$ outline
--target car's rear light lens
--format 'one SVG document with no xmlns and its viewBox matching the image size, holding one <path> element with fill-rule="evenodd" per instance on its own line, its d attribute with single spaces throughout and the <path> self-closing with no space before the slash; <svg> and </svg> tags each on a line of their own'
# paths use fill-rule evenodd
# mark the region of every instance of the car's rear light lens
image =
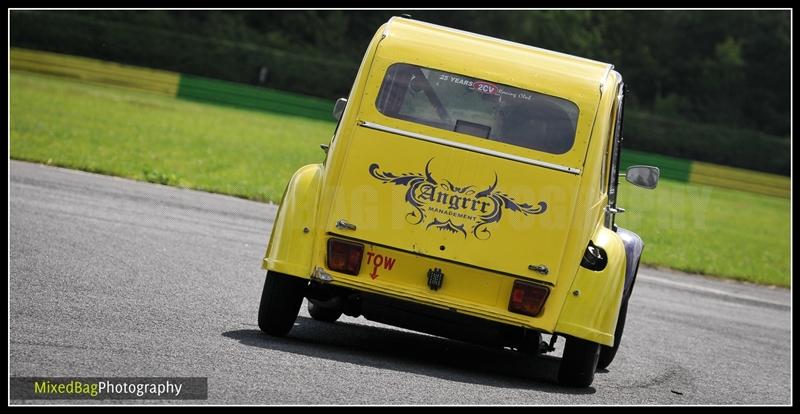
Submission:
<svg viewBox="0 0 800 414">
<path fill-rule="evenodd" d="M 516 279 L 513 286 L 508 309 L 512 312 L 533 316 L 538 315 L 541 311 L 549 293 L 549 288 L 545 286 L 524 282 Z"/>
<path fill-rule="evenodd" d="M 327 260 L 328 268 L 332 270 L 348 274 L 355 275 L 359 273 L 363 255 L 364 245 L 332 238 L 328 240 L 327 253 Z"/>
</svg>

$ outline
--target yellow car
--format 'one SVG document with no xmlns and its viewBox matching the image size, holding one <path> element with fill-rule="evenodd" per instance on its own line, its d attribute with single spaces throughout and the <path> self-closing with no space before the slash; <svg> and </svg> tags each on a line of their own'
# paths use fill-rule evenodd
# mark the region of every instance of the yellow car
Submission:
<svg viewBox="0 0 800 414">
<path fill-rule="evenodd" d="M 338 123 L 323 163 L 301 167 L 289 182 L 275 220 L 262 266 L 267 272 L 258 315 L 259 328 L 269 335 L 286 335 L 292 327 L 305 296 L 312 318 L 331 323 L 344 314 L 447 337 L 538 354 L 554 350 L 556 337 L 566 338 L 558 379 L 565 386 L 589 387 L 596 369 L 608 367 L 618 348 L 643 243 L 637 235 L 614 225 L 614 216 L 624 210 L 616 206 L 622 129 L 623 81 L 612 65 L 395 16 L 378 30 L 368 47 L 348 99 L 340 99 L 333 110 Z M 660 173 L 656 167 L 636 166 L 628 168 L 625 179 L 642 187 L 655 188 Z M 542 342 L 542 333 L 551 335 L 550 342 Z"/>
</svg>

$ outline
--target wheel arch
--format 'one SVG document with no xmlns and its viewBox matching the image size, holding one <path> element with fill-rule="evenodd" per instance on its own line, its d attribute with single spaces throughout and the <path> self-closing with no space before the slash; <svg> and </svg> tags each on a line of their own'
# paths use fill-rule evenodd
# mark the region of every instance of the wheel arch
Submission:
<svg viewBox="0 0 800 414">
<path fill-rule="evenodd" d="M 322 174 L 322 164 L 311 164 L 298 169 L 288 183 L 274 221 L 272 231 L 262 263 L 262 269 L 305 278 L 309 278 L 312 270 L 313 245 L 317 231 L 315 226 Z"/>
<path fill-rule="evenodd" d="M 623 300 L 626 300 L 630 295 L 637 276 L 639 263 L 644 247 L 644 243 L 639 235 L 631 231 L 617 226 L 617 233 L 622 240 L 624 246 L 626 257 L 626 263 L 625 282 L 623 294 Z"/>
<path fill-rule="evenodd" d="M 580 266 L 570 288 L 555 327 L 555 333 L 572 336 L 608 346 L 613 346 L 615 329 L 625 283 L 626 260 L 622 238 L 610 229 L 600 226 L 592 237 L 592 242 L 606 252 L 608 261 L 604 269 L 595 271 Z"/>
</svg>

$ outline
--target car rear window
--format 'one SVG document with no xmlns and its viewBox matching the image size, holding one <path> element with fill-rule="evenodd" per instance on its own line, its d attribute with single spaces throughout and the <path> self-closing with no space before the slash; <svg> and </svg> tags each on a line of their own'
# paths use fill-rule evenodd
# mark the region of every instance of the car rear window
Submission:
<svg viewBox="0 0 800 414">
<path fill-rule="evenodd" d="M 556 154 L 566 153 L 573 146 L 579 110 L 577 105 L 565 99 L 466 76 L 402 63 L 390 65 L 384 78 L 376 103 L 377 109 L 386 116 L 540 151 Z"/>
</svg>

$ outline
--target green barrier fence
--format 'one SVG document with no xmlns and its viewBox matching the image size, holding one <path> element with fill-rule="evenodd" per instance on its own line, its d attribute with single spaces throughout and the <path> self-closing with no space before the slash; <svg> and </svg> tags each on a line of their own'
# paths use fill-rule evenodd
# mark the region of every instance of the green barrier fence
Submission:
<svg viewBox="0 0 800 414">
<path fill-rule="evenodd" d="M 662 178 L 685 182 L 714 186 L 785 198 L 791 198 L 791 181 L 789 177 L 717 165 L 631 150 L 622 149 L 620 162 L 622 171 L 633 165 L 649 165 L 659 167 Z"/>
<path fill-rule="evenodd" d="M 228 105 L 243 108 L 267 111 L 329 121 L 333 120 L 332 115 L 333 103 L 326 100 L 295 94 L 229 82 L 209 79 L 185 75 L 181 75 L 177 93 L 178 98 Z"/>
</svg>

